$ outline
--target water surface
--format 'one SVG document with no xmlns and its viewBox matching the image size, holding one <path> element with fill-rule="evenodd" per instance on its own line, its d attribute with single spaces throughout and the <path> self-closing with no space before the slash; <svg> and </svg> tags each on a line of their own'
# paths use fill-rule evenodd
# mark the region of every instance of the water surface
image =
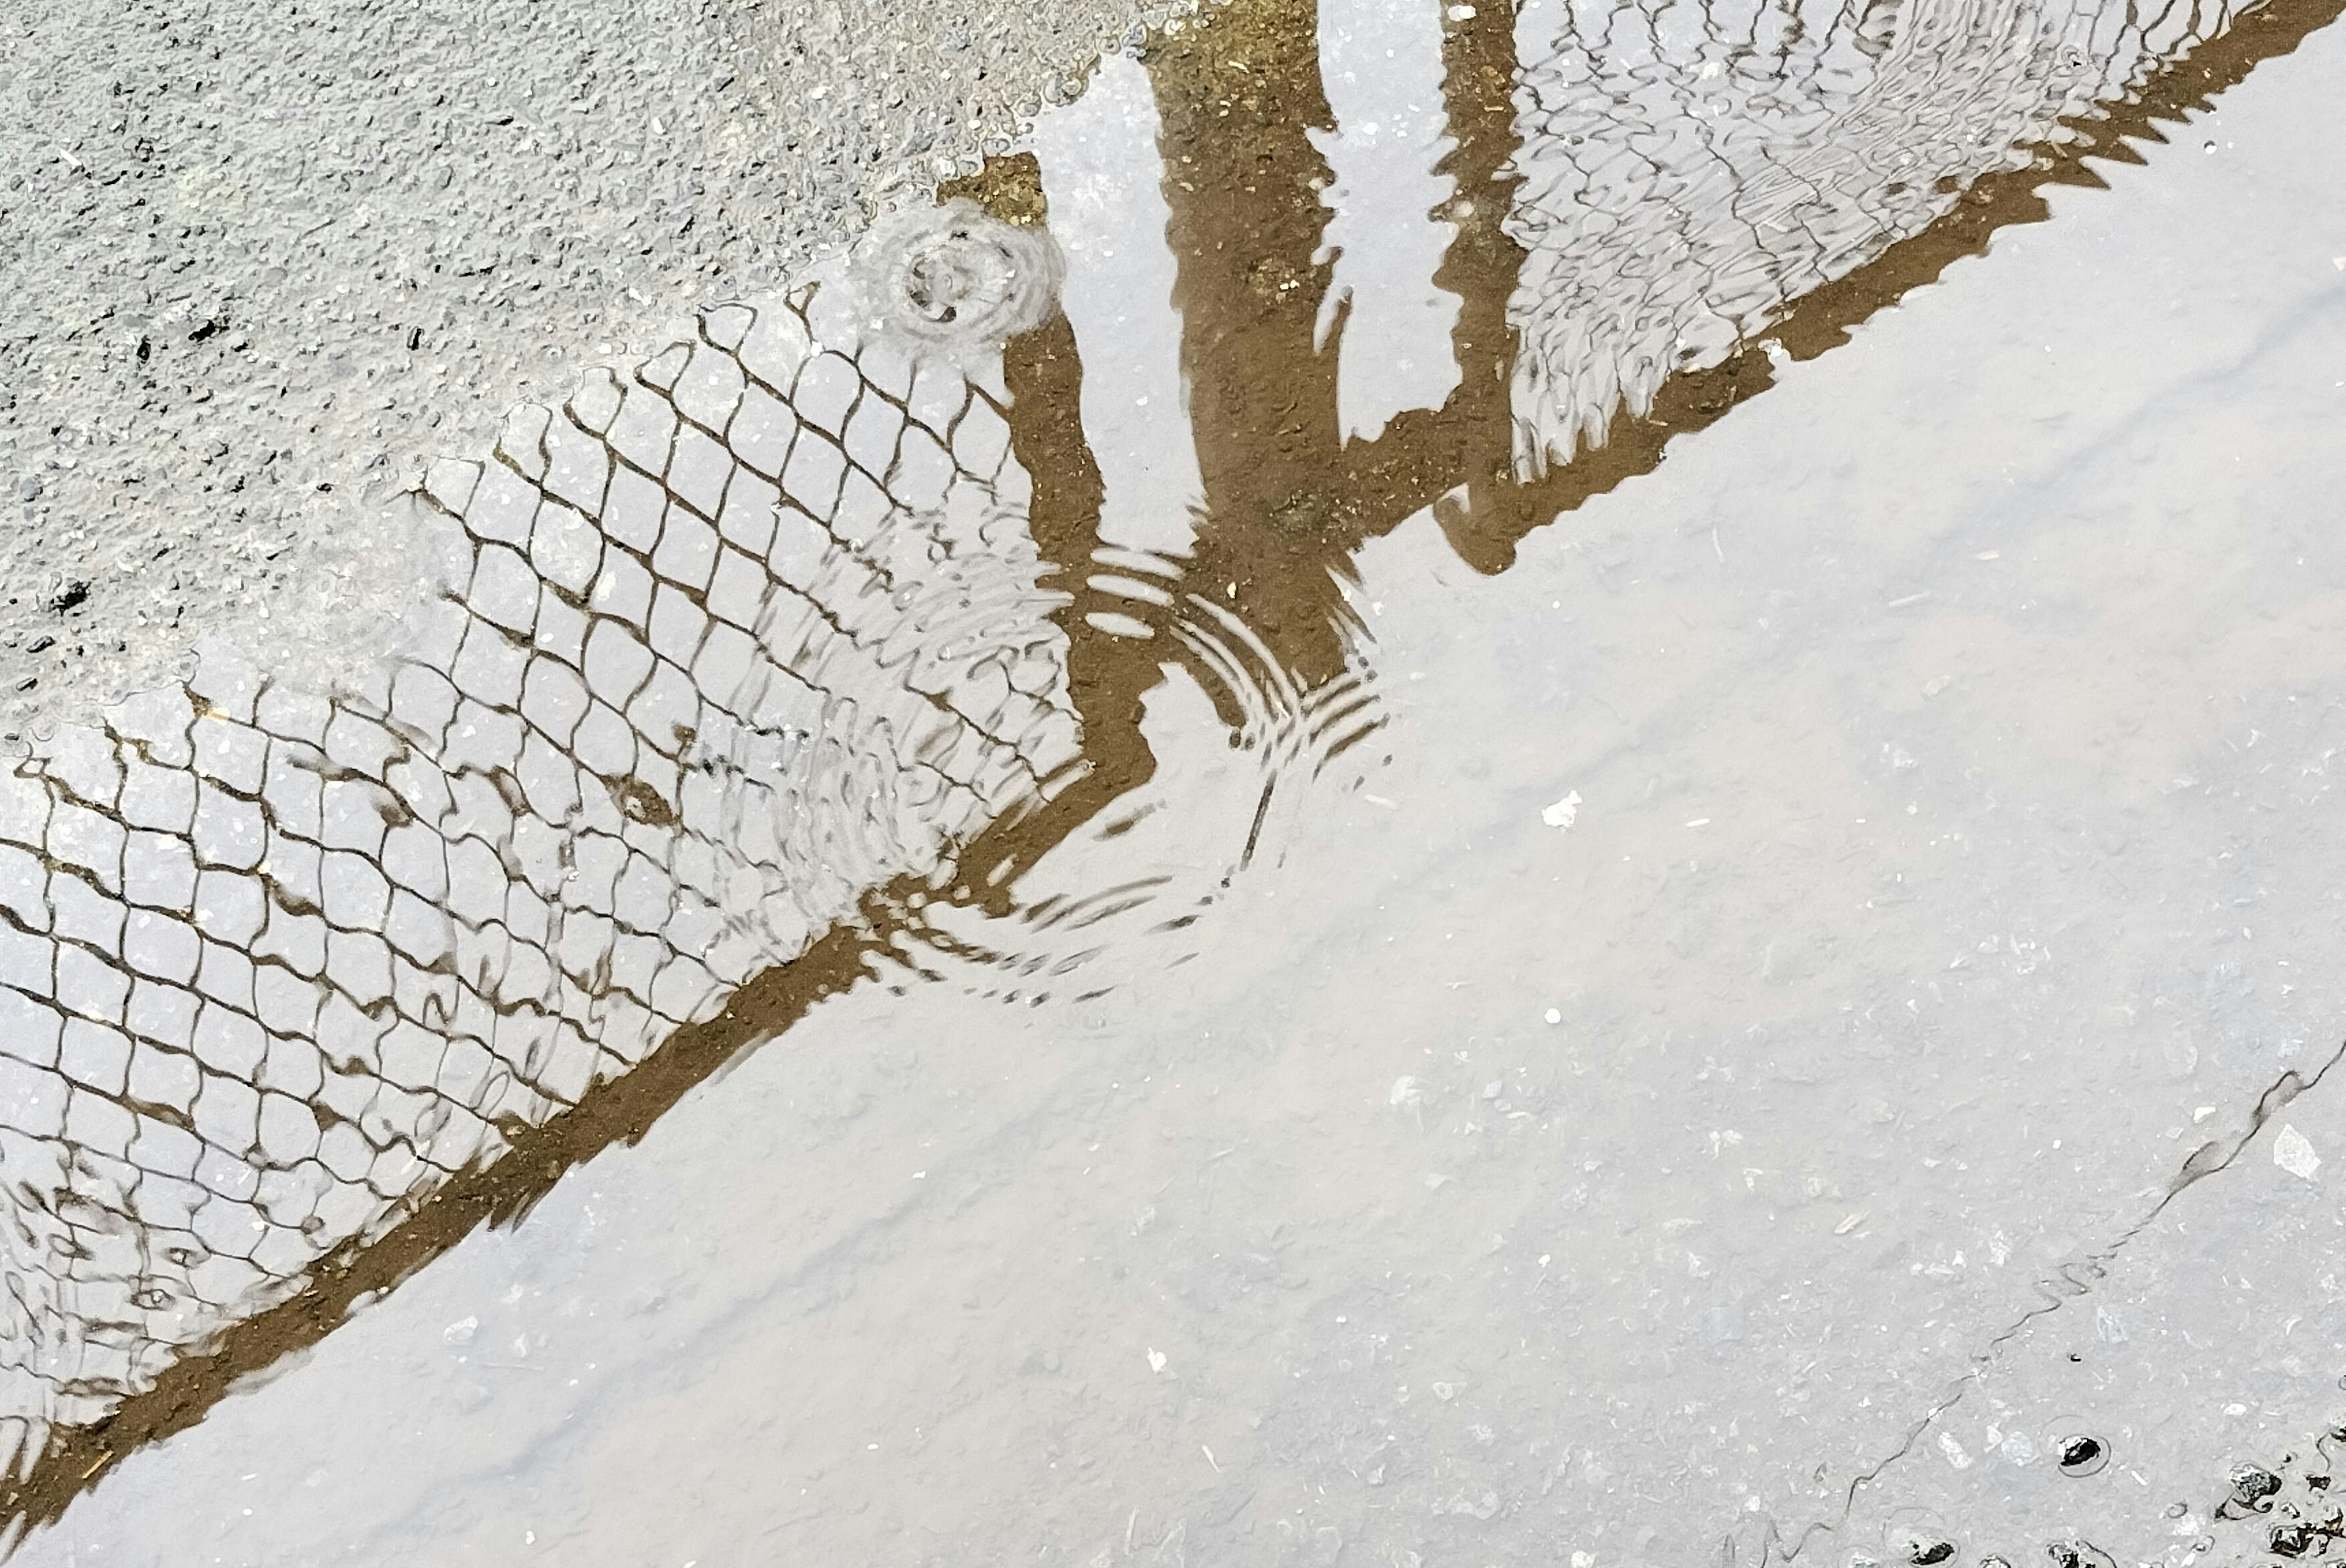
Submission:
<svg viewBox="0 0 2346 1568">
<path fill-rule="evenodd" d="M 322 696 L 216 651 L 176 690 L 46 739 L 0 795 L 12 1402 L 30 1549 L 117 1553 L 212 1496 L 184 1480 L 218 1461 L 313 1487 L 226 1534 L 226 1560 L 726 1557 L 754 1530 L 808 1559 L 1652 1562 L 1840 1550 L 2040 1553 L 2096 1479 L 2035 1461 L 2076 1431 L 2129 1452 L 2139 1414 L 2004 1391 L 1989 1373 L 2040 1337 L 2038 1281 L 2083 1278 L 2274 1141 L 2334 1046 L 2326 797 L 2337 560 L 2318 516 L 2339 307 L 2316 189 L 2328 36 L 2257 75 L 2249 150 L 2180 148 L 1883 314 L 2138 136 L 2297 46 L 2326 10 L 1496 8 L 1237 5 L 1182 21 L 858 264 L 702 317 L 690 341 L 514 420 L 491 459 L 435 469 L 415 502 L 448 541 L 447 581 L 374 678 Z M 1867 1492 L 1929 1461 L 2022 1501 L 2017 1522 L 1964 1495 L 1880 1507 Z M 249 1425 L 291 1400 L 328 1422 L 314 1444 Z M 949 272 L 984 310 L 941 322 L 933 283 Z"/>
</svg>

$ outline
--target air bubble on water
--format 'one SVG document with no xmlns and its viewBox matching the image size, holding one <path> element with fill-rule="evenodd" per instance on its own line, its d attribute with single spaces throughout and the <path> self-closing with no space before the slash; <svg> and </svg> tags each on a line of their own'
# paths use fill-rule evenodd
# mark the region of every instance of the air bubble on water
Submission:
<svg viewBox="0 0 2346 1568">
<path fill-rule="evenodd" d="M 858 249 L 851 270 L 851 285 L 859 312 L 882 334 L 955 355 L 982 355 L 1047 319 L 1055 308 L 1064 263 L 1056 242 L 1041 229 L 1015 225 L 992 217 L 973 201 L 958 198 L 933 209 L 912 209 L 891 215 L 877 223 Z"/>
</svg>

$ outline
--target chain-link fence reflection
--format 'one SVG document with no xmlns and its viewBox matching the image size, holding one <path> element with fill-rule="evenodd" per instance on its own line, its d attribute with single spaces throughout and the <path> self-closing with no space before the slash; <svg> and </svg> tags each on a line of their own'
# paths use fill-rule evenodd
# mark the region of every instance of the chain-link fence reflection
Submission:
<svg viewBox="0 0 2346 1568">
<path fill-rule="evenodd" d="M 1602 443 L 1617 409 L 1642 417 L 1669 375 L 1718 364 L 1767 333 L 1790 305 L 1823 283 L 1845 276 L 1944 214 L 1983 174 L 2028 165 L 2076 119 L 2130 93 L 2154 70 L 2226 29 L 2232 11 L 2219 0 L 2145 7 L 2133 0 L 1854 5 L 1843 0 L 1530 0 L 1515 23 L 1524 66 L 1516 97 L 1521 183 L 1508 227 L 1526 252 L 1510 314 L 1523 336 L 1514 377 L 1517 467 L 1528 473 Z"/>
<path fill-rule="evenodd" d="M 949 846 L 1007 810 L 1074 749 L 1057 636 L 1023 526 L 1026 478 L 1011 459 L 1000 402 L 962 373 L 831 331 L 816 348 L 801 302 L 728 307 L 629 379 L 592 382 L 563 411 L 519 411 L 493 463 L 438 469 L 428 499 L 457 524 L 455 586 L 420 609 L 413 645 L 366 689 L 324 698 L 215 657 L 181 689 L 136 699 L 98 728 L 68 728 L 0 780 L 0 1168 L 8 1194 L 4 1407 L 16 1443 L 98 1419 L 189 1346 L 290 1292 L 325 1251 L 380 1233 L 457 1169 L 497 1157 L 511 1125 L 536 1125 L 714 1009 L 748 976 L 789 958 L 890 877 L 933 871 Z"/>
</svg>

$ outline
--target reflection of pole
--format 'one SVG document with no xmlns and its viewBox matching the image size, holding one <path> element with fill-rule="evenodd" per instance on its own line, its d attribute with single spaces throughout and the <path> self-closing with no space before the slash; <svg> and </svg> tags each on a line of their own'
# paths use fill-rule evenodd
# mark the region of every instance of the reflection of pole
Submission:
<svg viewBox="0 0 2346 1568">
<path fill-rule="evenodd" d="M 1320 197 L 1331 172 L 1305 132 L 1332 126 L 1319 71 L 1316 9 L 1311 0 L 1235 0 L 1153 46 L 1147 59 L 1158 103 L 1192 419 L 1209 503 L 1192 574 L 1198 589 L 1229 600 L 1309 690 L 1341 670 L 1349 617 L 1333 590 L 1353 551 L 1464 483 L 1479 501 L 1436 512 L 1462 555 L 1485 572 L 1505 565 L 1464 522 L 1514 489 L 1509 384 L 1519 343 L 1507 314 L 1524 252 L 1503 227 L 1514 191 L 1515 45 L 1514 0 L 1493 0 L 1445 12 L 1443 89 L 1454 148 L 1438 168 L 1457 180 L 1457 196 L 1434 214 L 1457 229 L 1434 281 L 1464 300 L 1452 337 L 1462 381 L 1442 410 L 1401 412 L 1376 442 L 1344 443 L 1336 415 L 1336 379 L 1343 307 L 1322 346 L 1313 334 L 1333 268 L 1314 259 L 1330 216 Z"/>
<path fill-rule="evenodd" d="M 1038 807 L 993 822 L 959 855 L 955 898 L 1003 913 L 1018 875 L 1120 796 L 1148 782 L 1157 764 L 1141 729 L 1143 695 L 1162 678 L 1163 646 L 1104 632 L 1086 618 L 1107 602 L 1089 584 L 1105 494 L 1103 479 L 1082 427 L 1082 365 L 1074 332 L 1064 313 L 1055 310 L 1050 319 L 1005 343 L 1003 372 L 1011 401 L 1005 413 L 1012 453 L 1030 481 L 1029 534 L 1047 568 L 1039 584 L 1069 596 L 1051 617 L 1067 640 L 1066 687 L 1081 724 L 1082 758 L 1073 768 L 1046 780 L 1046 798 Z M 940 199 L 966 195 L 1007 222 L 1039 223 L 1048 215 L 1037 161 L 1024 153 L 989 160 L 981 175 L 940 188 Z"/>
<path fill-rule="evenodd" d="M 1457 180 L 1457 196 L 1444 214 L 1457 230 L 1433 280 L 1463 300 L 1452 340 L 1461 382 L 1424 436 L 1403 431 L 1400 445 L 1433 444 L 1443 451 L 1450 474 L 1467 488 L 1467 497 L 1434 499 L 1434 514 L 1456 553 L 1481 572 L 1499 571 L 1509 560 L 1486 554 L 1467 522 L 1492 494 L 1513 485 L 1511 384 L 1521 339 L 1508 316 L 1525 252 L 1504 227 L 1521 180 L 1510 167 L 1516 149 L 1515 87 L 1518 74 L 1514 0 L 1486 0 L 1445 12 L 1443 96 L 1454 148 L 1439 168 Z M 1423 484 L 1409 494 L 1415 505 L 1425 503 Z"/>
<path fill-rule="evenodd" d="M 1332 260 L 1318 258 L 1331 213 L 1320 197 L 1332 175 L 1307 133 L 1333 127 L 1320 73 L 1315 0 L 1245 0 L 1196 16 L 1179 32 L 1155 39 L 1144 56 L 1159 114 L 1168 239 L 1178 263 L 1174 299 L 1182 319 L 1182 365 L 1206 504 L 1188 575 L 1194 591 L 1232 607 L 1307 690 L 1343 670 L 1349 620 L 1335 577 L 1359 538 L 1333 478 L 1342 462 L 1336 379 L 1341 312 L 1323 350 L 1315 341 L 1319 311 L 1332 274 Z"/>
<path fill-rule="evenodd" d="M 1256 0 L 1200 16 L 1183 32 L 1159 40 L 1145 56 L 1158 110 L 1169 237 L 1178 267 L 1174 300 L 1183 323 L 1182 358 L 1194 438 L 1210 512 L 1276 528 L 1300 523 L 1289 510 L 1324 484 L 1324 460 L 1337 442 L 1335 354 L 1317 351 L 1314 322 L 1333 264 L 1314 259 L 1331 216 L 1320 195 L 1332 175 L 1306 133 L 1333 127 L 1319 74 L 1315 0 Z"/>
</svg>

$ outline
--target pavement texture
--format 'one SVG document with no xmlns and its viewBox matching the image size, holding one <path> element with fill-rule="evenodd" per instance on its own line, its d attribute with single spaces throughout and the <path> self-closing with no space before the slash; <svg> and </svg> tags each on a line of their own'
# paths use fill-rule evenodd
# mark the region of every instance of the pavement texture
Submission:
<svg viewBox="0 0 2346 1568">
<path fill-rule="evenodd" d="M 505 409 L 531 396 L 566 394 L 583 365 L 648 349 L 695 303 L 760 290 L 1011 137 L 1142 20 L 1129 0 L 1044 0 L 979 19 L 944 0 L 794 5 L 710 0 L 434 0 L 145 4 L 131 0 L 28 0 L 0 21 L 0 744 L 178 673 L 189 649 L 224 637 L 265 664 L 328 677 L 379 645 L 429 567 L 408 508 L 388 505 L 434 455 L 484 451 Z"/>
</svg>

